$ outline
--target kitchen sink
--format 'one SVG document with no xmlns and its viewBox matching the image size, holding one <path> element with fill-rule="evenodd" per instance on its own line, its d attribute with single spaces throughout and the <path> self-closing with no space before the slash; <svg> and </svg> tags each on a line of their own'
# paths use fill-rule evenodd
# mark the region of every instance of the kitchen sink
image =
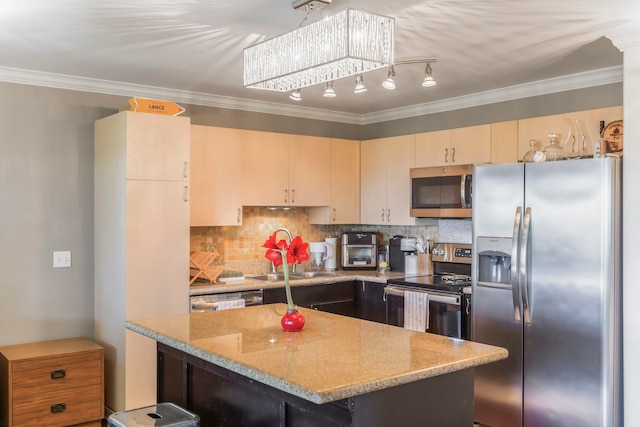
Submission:
<svg viewBox="0 0 640 427">
<path fill-rule="evenodd" d="M 318 271 L 311 271 L 307 272 L 303 272 L 289 273 L 289 280 L 298 280 L 308 278 L 336 276 L 336 273 L 331 272 Z M 273 281 L 284 281 L 284 273 L 269 273 L 259 275 L 249 276 L 247 277 L 252 279 L 272 282 Z"/>
</svg>

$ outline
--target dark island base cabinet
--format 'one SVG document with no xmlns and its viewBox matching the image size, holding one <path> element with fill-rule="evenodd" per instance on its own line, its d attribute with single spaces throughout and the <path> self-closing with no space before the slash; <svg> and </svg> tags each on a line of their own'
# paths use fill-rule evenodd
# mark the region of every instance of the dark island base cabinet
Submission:
<svg viewBox="0 0 640 427">
<path fill-rule="evenodd" d="M 356 298 L 355 297 L 357 317 L 363 320 L 367 320 L 386 324 L 387 320 L 386 301 L 385 302 L 384 290 L 386 283 L 371 282 L 365 281 L 356 282 L 355 288 Z"/>
<path fill-rule="evenodd" d="M 158 348 L 158 402 L 172 402 L 199 415 L 202 427 L 248 426 L 311 427 L 341 426 L 368 427 L 387 426 L 456 427 L 473 425 L 473 369 L 468 369 L 325 404 L 316 404 L 289 394 L 159 343 Z"/>
<path fill-rule="evenodd" d="M 355 298 L 354 291 L 355 281 L 326 284 L 303 286 L 296 286 L 291 288 L 292 298 L 295 304 L 302 307 L 315 309 L 321 311 L 353 317 L 357 317 Z M 281 288 L 272 288 L 264 289 L 263 300 L 263 304 L 282 303 L 287 303 L 285 287 Z"/>
</svg>

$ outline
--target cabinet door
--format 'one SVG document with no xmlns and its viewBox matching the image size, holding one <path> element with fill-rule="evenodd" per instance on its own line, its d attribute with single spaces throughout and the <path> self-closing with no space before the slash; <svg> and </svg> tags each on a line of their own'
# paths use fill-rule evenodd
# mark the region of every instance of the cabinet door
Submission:
<svg viewBox="0 0 640 427">
<path fill-rule="evenodd" d="M 242 221 L 242 130 L 235 129 L 191 125 L 191 134 L 190 226 L 227 226 L 240 225 Z"/>
<path fill-rule="evenodd" d="M 509 121 L 491 124 L 491 163 L 497 164 L 510 163 L 514 163 L 518 161 L 518 156 L 517 151 L 518 145 L 518 137 L 517 132 L 518 130 L 517 121 Z"/>
<path fill-rule="evenodd" d="M 450 164 L 450 160 L 451 130 L 443 130 L 438 131 L 415 134 L 416 155 L 415 156 L 416 167 L 424 167 L 441 166 Z"/>
<path fill-rule="evenodd" d="M 284 206 L 289 204 L 288 187 L 288 169 L 289 165 L 288 140 L 285 134 L 253 131 L 243 131 L 242 196 L 244 206 Z"/>
<path fill-rule="evenodd" d="M 178 117 L 125 111 L 119 114 L 126 114 L 126 179 L 164 180 L 175 181 L 189 181 L 189 154 L 190 140 L 189 135 L 190 121 L 189 117 Z"/>
<path fill-rule="evenodd" d="M 386 194 L 387 196 L 387 202 L 386 223 L 389 225 L 415 225 L 415 218 L 410 216 L 411 193 L 410 168 L 415 167 L 415 139 L 413 134 L 385 139 L 386 148 L 387 176 Z"/>
<path fill-rule="evenodd" d="M 360 141 L 353 140 L 331 139 L 331 175 L 330 179 L 331 197 L 330 206 L 312 208 L 308 209 L 310 224 L 360 224 Z"/>
<path fill-rule="evenodd" d="M 491 159 L 491 125 L 483 125 L 451 129 L 450 164 L 455 165 L 490 163 Z"/>
<path fill-rule="evenodd" d="M 361 142 L 361 224 L 386 224 L 387 165 L 385 139 L 375 139 Z"/>
<path fill-rule="evenodd" d="M 121 249 L 126 253 L 126 302 L 125 313 L 126 319 L 132 319 L 156 316 L 189 313 L 189 216 L 188 187 L 183 183 L 175 182 L 126 180 L 126 247 Z"/>
<path fill-rule="evenodd" d="M 126 245 L 124 249 L 126 270 L 124 297 L 112 296 L 121 299 L 126 320 L 189 313 L 189 205 L 186 192 L 187 186 L 181 182 L 126 180 Z M 154 340 L 124 329 L 124 354 L 120 354 L 124 367 L 126 407 L 140 407 L 156 401 L 156 346 Z M 116 252 L 120 248 L 111 248 Z M 121 323 L 116 326 L 122 328 Z"/>
<path fill-rule="evenodd" d="M 386 302 L 384 298 L 384 288 L 386 284 L 382 283 L 362 281 L 356 283 L 356 295 L 357 317 L 361 319 L 387 324 L 386 315 Z"/>
<path fill-rule="evenodd" d="M 289 147 L 288 189 L 289 195 L 289 206 L 329 206 L 331 195 L 331 150 L 330 139 L 318 137 L 294 135 L 286 135 Z"/>
</svg>

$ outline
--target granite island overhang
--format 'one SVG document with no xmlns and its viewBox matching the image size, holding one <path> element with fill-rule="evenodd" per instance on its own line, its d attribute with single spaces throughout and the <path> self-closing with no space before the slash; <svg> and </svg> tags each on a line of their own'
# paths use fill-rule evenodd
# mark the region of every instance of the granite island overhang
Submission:
<svg viewBox="0 0 640 427">
<path fill-rule="evenodd" d="M 216 366 L 294 396 L 319 405 L 365 395 L 437 377 L 448 377 L 460 371 L 469 372 L 471 400 L 473 391 L 472 367 L 505 359 L 509 354 L 503 348 L 426 333 L 411 331 L 396 327 L 303 308 L 299 310 L 306 318 L 305 329 L 300 332 L 283 332 L 279 320 L 286 310 L 286 304 L 271 304 L 237 309 L 126 321 L 126 328 L 155 340 L 159 343 Z M 465 395 L 469 401 L 469 389 Z"/>
</svg>

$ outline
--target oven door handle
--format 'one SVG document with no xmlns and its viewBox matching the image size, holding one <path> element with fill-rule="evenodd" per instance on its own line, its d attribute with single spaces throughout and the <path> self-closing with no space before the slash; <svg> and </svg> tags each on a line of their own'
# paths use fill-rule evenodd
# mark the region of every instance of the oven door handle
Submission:
<svg viewBox="0 0 640 427">
<path fill-rule="evenodd" d="M 384 295 L 391 295 L 403 297 L 405 292 L 408 291 L 423 293 L 427 293 L 429 296 L 429 301 L 441 303 L 445 303 L 451 305 L 461 305 L 461 299 L 460 295 L 447 294 L 438 292 L 418 290 L 412 288 L 410 289 L 402 287 L 390 286 L 386 286 L 384 289 Z"/>
</svg>

